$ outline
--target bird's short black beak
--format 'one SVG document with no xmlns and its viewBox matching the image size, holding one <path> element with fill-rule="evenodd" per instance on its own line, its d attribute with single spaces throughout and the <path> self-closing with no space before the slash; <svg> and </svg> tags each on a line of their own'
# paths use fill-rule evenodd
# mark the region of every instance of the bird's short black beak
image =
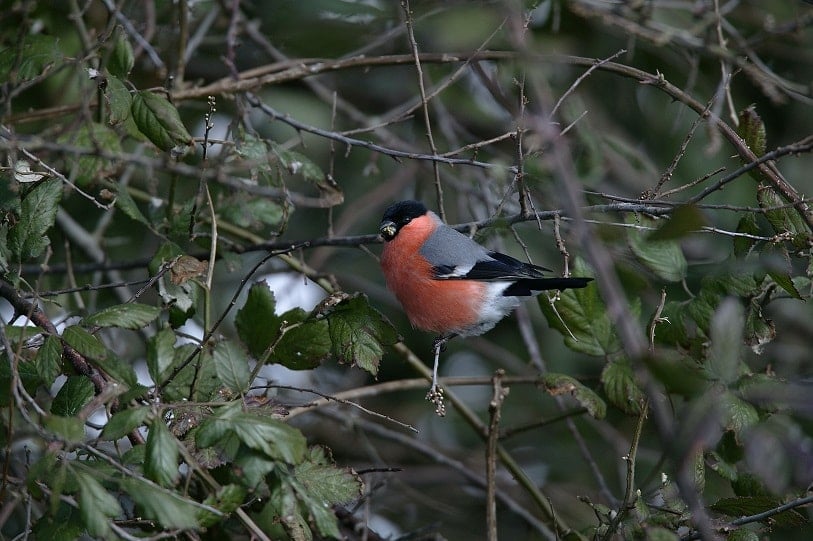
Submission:
<svg viewBox="0 0 813 541">
<path fill-rule="evenodd" d="M 381 234 L 385 241 L 389 241 L 393 239 L 397 232 L 397 228 L 395 223 L 391 221 L 388 220 L 381 222 L 379 229 L 380 234 Z"/>
</svg>

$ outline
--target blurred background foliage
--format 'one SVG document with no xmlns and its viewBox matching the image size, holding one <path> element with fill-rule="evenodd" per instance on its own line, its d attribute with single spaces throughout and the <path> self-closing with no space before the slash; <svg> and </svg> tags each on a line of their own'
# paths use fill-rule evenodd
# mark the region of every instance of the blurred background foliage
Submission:
<svg viewBox="0 0 813 541">
<path fill-rule="evenodd" d="M 187 538 L 540 539 L 809 539 L 809 484 L 813 481 L 810 294 L 813 169 L 813 5 L 805 1 L 681 0 L 606 1 L 161 0 L 7 0 L 0 11 L 0 256 L 3 359 L 0 368 L 2 472 L 0 531 L 9 540 L 30 531 L 40 538 L 158 538 L 162 532 Z M 439 418 L 424 397 L 432 336 L 412 331 L 377 269 L 377 221 L 391 201 L 418 198 L 487 245 L 563 272 L 596 277 L 596 286 L 527 304 L 485 336 L 450 342 L 440 373 L 448 379 L 448 415 Z M 492 376 L 500 367 L 510 393 L 496 401 Z"/>
</svg>

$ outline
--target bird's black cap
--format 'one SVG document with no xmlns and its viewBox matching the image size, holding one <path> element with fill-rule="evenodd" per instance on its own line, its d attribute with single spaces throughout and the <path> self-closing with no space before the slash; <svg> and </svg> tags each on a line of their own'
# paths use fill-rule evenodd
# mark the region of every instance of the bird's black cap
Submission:
<svg viewBox="0 0 813 541">
<path fill-rule="evenodd" d="M 379 230 L 386 241 L 392 240 L 401 228 L 407 224 L 413 219 L 425 215 L 428 210 L 424 204 L 418 201 L 412 200 L 405 200 L 393 204 L 387 208 L 382 218 Z"/>
</svg>

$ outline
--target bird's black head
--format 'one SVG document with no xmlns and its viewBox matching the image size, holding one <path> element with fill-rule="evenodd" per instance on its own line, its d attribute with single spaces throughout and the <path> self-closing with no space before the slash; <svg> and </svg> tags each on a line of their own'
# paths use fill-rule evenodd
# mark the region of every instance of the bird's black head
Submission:
<svg viewBox="0 0 813 541">
<path fill-rule="evenodd" d="M 427 207 L 421 202 L 413 200 L 406 200 L 394 204 L 387 208 L 382 218 L 380 225 L 379 230 L 385 241 L 390 241 L 395 237 L 402 227 L 409 223 L 413 219 L 427 214 Z"/>
</svg>

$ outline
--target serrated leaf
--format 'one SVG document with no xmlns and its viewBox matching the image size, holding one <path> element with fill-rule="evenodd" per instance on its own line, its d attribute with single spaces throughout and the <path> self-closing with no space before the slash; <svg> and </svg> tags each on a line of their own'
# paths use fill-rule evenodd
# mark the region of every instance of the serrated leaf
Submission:
<svg viewBox="0 0 813 541">
<path fill-rule="evenodd" d="M 11 392 L 12 386 L 12 379 L 19 381 L 28 392 L 33 395 L 37 387 L 45 383 L 49 384 L 53 382 L 43 382 L 39 377 L 37 367 L 35 363 L 27 362 L 20 362 L 17 367 L 17 374 L 12 378 L 11 366 L 6 357 L 3 357 L 0 361 L 0 406 L 6 406 L 13 403 L 14 397 Z M 7 332 L 14 327 L 6 327 L 5 330 Z"/>
<path fill-rule="evenodd" d="M 125 32 L 120 27 L 115 34 L 113 45 L 107 64 L 107 70 L 112 74 L 118 77 L 126 78 L 132 69 L 134 64 L 134 55 L 132 47 Z"/>
<path fill-rule="evenodd" d="M 774 322 L 763 316 L 761 308 L 756 301 L 752 301 L 751 307 L 747 314 L 746 319 L 744 333 L 744 338 L 746 343 L 752 350 L 757 355 L 761 354 L 765 345 L 773 341 L 776 336 L 776 328 Z"/>
<path fill-rule="evenodd" d="M 556 329 L 563 335 L 565 343 L 572 350 L 595 356 L 604 356 L 614 353 L 621 348 L 604 304 L 599 296 L 597 288 L 589 286 L 581 289 L 572 289 L 561 292 L 558 300 L 553 305 L 547 296 L 540 294 L 538 303 L 550 327 Z M 580 258 L 575 258 L 573 272 L 575 276 L 592 277 L 592 272 Z"/>
<path fill-rule="evenodd" d="M 356 365 L 373 375 L 377 375 L 379 363 L 383 354 L 383 346 L 395 344 L 398 340 L 398 335 L 391 323 L 382 315 L 369 305 L 366 296 L 358 295 L 348 299 L 342 300 L 326 314 L 331 342 L 331 351 L 339 362 Z"/>
<path fill-rule="evenodd" d="M 240 451 L 234 461 L 234 465 L 240 470 L 241 474 L 240 480 L 249 490 L 256 490 L 267 474 L 275 469 L 277 462 L 260 452 L 251 449 L 243 448 Z"/>
<path fill-rule="evenodd" d="M 50 243 L 50 239 L 45 235 L 54 224 L 62 191 L 61 181 L 57 179 L 51 179 L 39 183 L 24 195 L 22 199 L 19 219 L 8 231 L 8 248 L 18 262 L 26 261 L 33 258 L 39 257 Z"/>
<path fill-rule="evenodd" d="M 164 97 L 149 91 L 139 91 L 133 96 L 132 111 L 133 118 L 139 130 L 154 144 L 162 150 L 169 151 L 178 146 L 187 146 L 192 144 L 192 138 L 181 120 L 177 109 Z"/>
<path fill-rule="evenodd" d="M 131 115 L 132 97 L 130 91 L 126 86 L 118 77 L 110 76 L 107 80 L 107 85 L 104 90 L 104 99 L 107 111 L 107 121 L 110 126 L 115 126 L 129 119 Z"/>
<path fill-rule="evenodd" d="M 308 319 L 308 313 L 299 308 L 294 308 L 279 316 L 281 321 L 285 321 L 287 328 L 285 333 L 276 345 L 268 362 L 280 364 L 292 370 L 304 370 L 314 368 L 330 356 L 332 345 L 327 320 Z"/>
<path fill-rule="evenodd" d="M 272 458 L 285 461 L 290 464 L 297 464 L 303 460 L 306 448 L 306 440 L 300 431 L 285 424 L 268 417 L 260 416 L 242 412 L 240 402 L 220 408 L 217 414 L 203 422 L 196 432 L 196 442 L 199 447 L 210 447 L 228 435 L 233 434 L 248 447 L 262 452 Z"/>
<path fill-rule="evenodd" d="M 47 539 L 57 541 L 70 541 L 76 539 L 80 539 L 85 529 L 79 510 L 71 506 L 64 502 L 58 502 L 56 510 L 51 515 L 45 514 L 38 519 L 31 530 L 33 539 Z"/>
<path fill-rule="evenodd" d="M 42 381 L 47 384 L 51 384 L 61 372 L 62 358 L 62 345 L 57 336 L 47 336 L 38 351 L 35 360 L 36 369 L 37 373 Z"/>
<path fill-rule="evenodd" d="M 109 537 L 112 533 L 109 520 L 122 514 L 122 510 L 116 498 L 112 495 L 95 479 L 91 475 L 76 470 L 75 477 L 79 487 L 79 507 L 83 522 L 91 535 L 101 537 Z"/>
<path fill-rule="evenodd" d="M 45 428 L 52 432 L 62 439 L 68 442 L 77 443 L 81 442 L 85 439 L 84 422 L 76 417 L 68 417 L 57 415 L 48 415 L 44 420 L 43 424 Z"/>
<path fill-rule="evenodd" d="M 105 425 L 100 436 L 101 440 L 118 440 L 144 424 L 151 414 L 150 408 L 145 406 L 130 408 L 116 412 L 108 421 Z"/>
<path fill-rule="evenodd" d="M 84 319 L 85 326 L 116 327 L 134 330 L 141 329 L 150 323 L 160 315 L 160 309 L 156 307 L 148 305 L 136 303 L 127 303 L 106 308 Z"/>
<path fill-rule="evenodd" d="M 625 358 L 607 363 L 602 371 L 601 380 L 606 395 L 610 402 L 624 412 L 633 415 L 639 415 L 646 396 L 636 382 L 630 361 Z"/>
<path fill-rule="evenodd" d="M 229 514 L 241 505 L 246 495 L 246 489 L 236 484 L 229 484 L 220 487 L 215 494 L 210 494 L 202 503 L 217 509 L 225 514 Z M 197 513 L 197 518 L 201 527 L 205 528 L 210 527 L 218 523 L 222 518 L 214 513 L 200 508 Z"/>
<path fill-rule="evenodd" d="M 743 334 L 745 322 L 744 317 L 744 310 L 739 299 L 728 297 L 721 302 L 712 319 L 710 327 L 710 334 L 711 344 L 709 348 L 706 367 L 711 375 L 724 384 L 730 384 L 737 380 L 743 373 L 742 352 Z"/>
<path fill-rule="evenodd" d="M 87 403 L 91 401 L 95 393 L 95 389 L 93 384 L 86 376 L 69 376 L 55 397 L 51 405 L 51 413 L 57 415 L 68 417 L 76 415 Z"/>
<path fill-rule="evenodd" d="M 26 81 L 36 78 L 53 67 L 63 62 L 63 56 L 59 46 L 59 40 L 51 35 L 26 33 L 22 37 L 22 41 L 13 47 L 8 47 L 0 50 L 0 84 L 10 81 L 14 67 L 15 81 L 20 82 Z"/>
<path fill-rule="evenodd" d="M 336 467 L 332 460 L 327 457 L 323 448 L 317 446 L 309 450 L 308 459 L 294 468 L 293 475 L 300 486 L 306 491 L 307 495 L 324 505 L 334 505 L 345 504 L 359 498 L 363 491 L 363 483 L 358 475 L 351 470 Z"/>
<path fill-rule="evenodd" d="M 162 329 L 148 340 L 147 347 L 146 363 L 150 376 L 155 383 L 162 383 L 167 374 L 168 370 L 175 360 L 175 349 L 174 345 L 176 340 L 175 333 L 170 329 Z"/>
<path fill-rule="evenodd" d="M 734 497 L 732 498 L 722 498 L 710 506 L 712 510 L 733 517 L 738 517 L 755 515 L 775 508 L 784 503 L 776 498 L 770 497 Z M 799 527 L 807 523 L 807 519 L 796 510 L 791 509 L 770 517 L 771 523 L 780 528 Z"/>
<path fill-rule="evenodd" d="M 243 307 L 239 309 L 235 317 L 235 324 L 238 335 L 249 351 L 256 358 L 260 358 L 278 336 L 280 319 L 275 314 L 276 304 L 274 294 L 266 282 L 262 281 L 253 284 L 249 290 Z"/>
<path fill-rule="evenodd" d="M 166 529 L 194 529 L 199 526 L 196 516 L 201 509 L 180 495 L 170 491 L 158 490 L 153 486 L 135 478 L 127 478 L 122 481 L 122 486 L 146 517 L 155 520 Z"/>
<path fill-rule="evenodd" d="M 106 348 L 97 337 L 91 334 L 85 329 L 77 325 L 72 325 L 64 329 L 62 336 L 63 340 L 67 343 L 83 356 L 94 360 L 98 360 L 106 358 L 108 354 L 108 350 Z"/>
<path fill-rule="evenodd" d="M 760 251 L 759 256 L 760 262 L 774 282 L 787 292 L 792 297 L 802 301 L 802 297 L 794 284 L 791 275 L 793 268 L 787 248 L 782 245 L 769 245 L 765 249 Z"/>
<path fill-rule="evenodd" d="M 215 371 L 223 384 L 236 393 L 242 393 L 246 391 L 250 383 L 250 372 L 248 364 L 248 358 L 242 350 L 235 344 L 229 341 L 220 342 L 214 347 L 213 356 Z"/>
<path fill-rule="evenodd" d="M 164 400 L 169 401 L 182 400 L 209 401 L 215 398 L 217 391 L 221 389 L 222 385 L 214 369 L 211 352 L 204 349 L 175 376 L 164 388 Z M 162 375 L 159 380 L 162 384 L 175 367 L 184 362 L 195 349 L 194 345 L 187 344 L 174 349 L 173 363 Z"/>
<path fill-rule="evenodd" d="M 322 184 L 325 179 L 325 175 L 319 166 L 303 154 L 295 151 L 286 149 L 280 145 L 272 142 L 272 151 L 279 159 L 281 164 L 293 175 L 301 175 L 305 180 L 315 184 Z"/>
<path fill-rule="evenodd" d="M 156 418 L 150 425 L 146 443 L 145 466 L 145 473 L 147 477 L 161 485 L 167 487 L 173 486 L 179 474 L 178 469 L 178 457 L 179 453 L 176 441 L 169 431 L 161 418 Z"/>
<path fill-rule="evenodd" d="M 762 156 L 766 150 L 766 131 L 764 123 L 756 111 L 756 107 L 753 104 L 748 107 L 740 111 L 738 115 L 739 121 L 737 128 L 737 133 L 745 142 L 757 157 Z"/>
<path fill-rule="evenodd" d="M 132 365 L 124 361 L 112 354 L 104 358 L 98 358 L 94 360 L 95 364 L 115 380 L 126 385 L 128 388 L 134 388 L 138 385 L 135 371 Z M 127 392 L 125 389 L 120 392 Z"/>
<path fill-rule="evenodd" d="M 146 225 L 150 225 L 150 223 L 140 210 L 135 202 L 127 190 L 125 186 L 117 186 L 115 204 L 124 214 L 134 220 Z"/>
<path fill-rule="evenodd" d="M 676 358 L 660 357 L 645 357 L 644 360 L 651 374 L 666 388 L 667 392 L 687 396 L 696 396 L 708 387 L 708 381 L 705 374 L 689 357 L 681 356 Z"/>
<path fill-rule="evenodd" d="M 766 185 L 760 184 L 757 190 L 757 198 L 760 208 L 765 209 L 764 214 L 770 224 L 773 228 L 776 234 L 790 234 L 801 239 L 809 238 L 811 231 L 796 209 L 788 204 L 786 200 L 776 192 L 773 187 Z M 804 243 L 799 248 L 804 248 Z"/>
<path fill-rule="evenodd" d="M 647 240 L 649 242 L 676 240 L 684 237 L 690 233 L 699 231 L 703 226 L 707 225 L 707 221 L 701 211 L 695 205 L 682 205 L 674 209 L 670 215 L 669 219 L 648 235 Z"/>
<path fill-rule="evenodd" d="M 264 198 L 260 198 L 244 192 L 239 192 L 230 197 L 219 206 L 218 210 L 225 220 L 244 228 L 259 229 L 265 226 L 279 226 L 283 221 L 286 215 L 286 209 L 284 204 Z"/>
<path fill-rule="evenodd" d="M 662 279 L 669 282 L 679 282 L 685 278 L 687 269 L 687 263 L 679 243 L 675 241 L 649 241 L 648 232 L 635 228 L 629 230 L 628 239 L 631 250 L 641 263 Z M 642 226 L 653 227 L 657 224 L 653 219 L 643 216 L 629 218 L 627 223 L 637 223 Z"/>
<path fill-rule="evenodd" d="M 740 218 L 735 232 L 745 235 L 760 236 L 761 232 L 757 222 L 757 218 L 755 213 L 746 213 Z M 738 236 L 733 239 L 734 255 L 740 258 L 746 256 L 755 244 L 757 240 L 744 236 Z"/>
<path fill-rule="evenodd" d="M 576 379 L 564 374 L 548 373 L 542 377 L 542 382 L 547 392 L 554 396 L 558 396 L 568 394 L 574 397 L 588 412 L 592 416 L 597 419 L 603 419 L 606 413 L 606 405 L 602 399 L 593 391 L 582 384 Z"/>
<path fill-rule="evenodd" d="M 754 406 L 729 392 L 724 392 L 720 398 L 720 404 L 723 414 L 723 419 L 725 428 L 732 431 L 738 438 L 745 429 L 755 424 L 759 421 L 759 414 Z"/>
<path fill-rule="evenodd" d="M 267 503 L 260 515 L 271 525 L 280 523 L 286 531 L 275 537 L 281 538 L 286 534 L 294 541 L 311 541 L 313 536 L 306 518 L 302 513 L 292 486 L 286 482 L 279 482 L 273 486 Z"/>
<path fill-rule="evenodd" d="M 107 154 L 120 154 L 122 150 L 118 134 L 106 125 L 97 123 L 84 123 L 75 131 L 66 133 L 57 139 L 60 144 L 85 150 L 92 153 L 101 152 Z M 80 186 L 85 186 L 113 171 L 116 166 L 115 161 L 105 156 L 97 157 L 93 155 L 82 155 L 78 157 L 69 157 L 67 161 L 71 168 L 71 176 Z"/>
</svg>

